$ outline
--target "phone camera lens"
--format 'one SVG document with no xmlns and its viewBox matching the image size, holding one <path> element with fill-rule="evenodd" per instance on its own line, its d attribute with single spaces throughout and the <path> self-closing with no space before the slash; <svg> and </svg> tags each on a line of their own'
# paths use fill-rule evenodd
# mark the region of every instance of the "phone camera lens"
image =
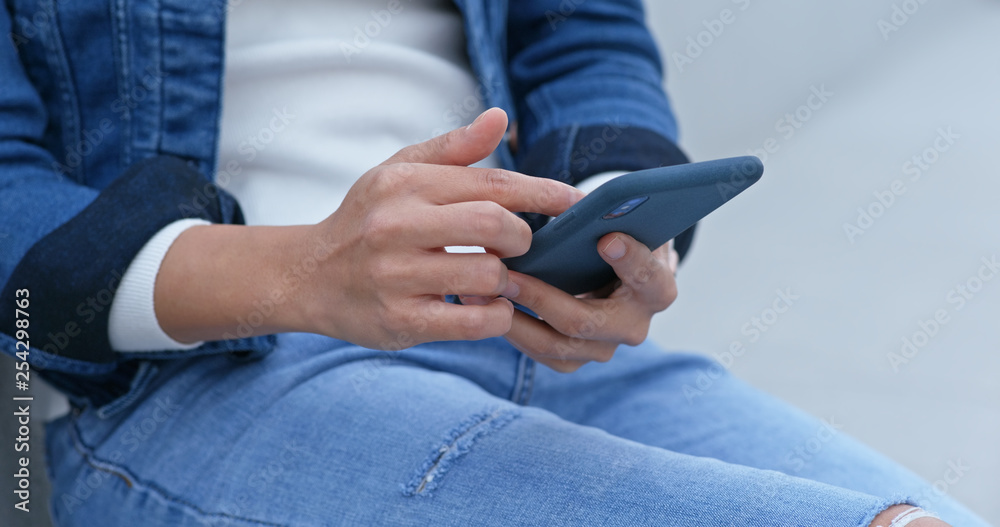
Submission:
<svg viewBox="0 0 1000 527">
<path fill-rule="evenodd" d="M 643 197 L 633 198 L 624 202 L 608 213 L 603 216 L 603 219 L 613 219 L 618 218 L 627 214 L 649 199 L 647 195 Z"/>
</svg>

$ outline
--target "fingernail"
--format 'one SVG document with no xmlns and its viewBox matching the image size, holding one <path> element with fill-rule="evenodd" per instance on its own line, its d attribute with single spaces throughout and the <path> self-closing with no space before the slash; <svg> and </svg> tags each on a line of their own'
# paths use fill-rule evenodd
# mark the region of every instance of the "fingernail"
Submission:
<svg viewBox="0 0 1000 527">
<path fill-rule="evenodd" d="M 607 244 L 602 251 L 606 256 L 612 260 L 617 260 L 623 257 L 626 252 L 626 247 L 623 241 L 619 237 L 615 236 L 612 241 Z"/>
<path fill-rule="evenodd" d="M 507 285 L 501 293 L 501 296 L 508 298 L 516 298 L 519 293 L 519 287 L 516 283 L 509 279 Z"/>
<path fill-rule="evenodd" d="M 471 124 L 466 127 L 467 130 L 471 130 L 474 126 L 482 120 L 485 115 L 489 110 L 487 110 L 480 114 Z"/>
</svg>

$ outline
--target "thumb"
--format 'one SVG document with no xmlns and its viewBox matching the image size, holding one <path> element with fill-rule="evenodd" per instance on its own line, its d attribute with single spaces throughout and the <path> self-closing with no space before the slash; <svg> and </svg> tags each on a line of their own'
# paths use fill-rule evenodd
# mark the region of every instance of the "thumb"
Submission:
<svg viewBox="0 0 1000 527">
<path fill-rule="evenodd" d="M 383 165 L 398 163 L 420 163 L 444 165 L 467 166 L 486 158 L 495 150 L 506 131 L 508 121 L 506 113 L 501 108 L 492 108 L 482 113 L 470 126 L 459 128 L 421 143 L 409 146 L 401 150 L 384 162 Z"/>
</svg>

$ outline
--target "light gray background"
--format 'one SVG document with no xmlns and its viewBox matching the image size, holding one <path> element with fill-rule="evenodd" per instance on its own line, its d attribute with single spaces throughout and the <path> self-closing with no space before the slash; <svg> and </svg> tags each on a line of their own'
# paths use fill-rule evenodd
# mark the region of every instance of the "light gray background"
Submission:
<svg viewBox="0 0 1000 527">
<path fill-rule="evenodd" d="M 694 250 L 679 274 L 680 299 L 655 322 L 654 337 L 669 348 L 717 354 L 739 340 L 747 350 L 730 369 L 753 384 L 839 426 L 933 482 L 944 478 L 949 461 L 960 461 L 970 469 L 946 490 L 991 522 L 1000 524 L 1000 323 L 1000 276 L 988 283 L 960 310 L 946 299 L 950 289 L 976 275 L 982 257 L 1000 256 L 1000 169 L 1000 3 L 983 0 L 927 0 L 886 42 L 877 21 L 890 21 L 895 0 L 848 0 L 837 2 L 647 0 L 650 16 L 667 68 L 667 85 L 680 121 L 682 145 L 695 161 L 740 155 L 774 137 L 781 148 L 765 161 L 766 172 L 760 183 L 702 222 Z M 867 207 L 898 178 L 908 190 L 852 245 L 842 226 L 857 219 L 857 207 Z M 887 356 L 939 309 L 947 310 L 951 320 L 896 373 Z M 672 57 L 725 9 L 733 11 L 734 22 L 681 71 Z M 740 329 L 774 301 L 778 289 L 789 288 L 801 298 L 753 343 Z M 903 163 L 933 145 L 940 126 L 961 136 L 917 182 L 903 172 Z M 806 102 L 813 85 L 835 94 L 788 140 L 775 127 L 777 121 Z"/>
</svg>

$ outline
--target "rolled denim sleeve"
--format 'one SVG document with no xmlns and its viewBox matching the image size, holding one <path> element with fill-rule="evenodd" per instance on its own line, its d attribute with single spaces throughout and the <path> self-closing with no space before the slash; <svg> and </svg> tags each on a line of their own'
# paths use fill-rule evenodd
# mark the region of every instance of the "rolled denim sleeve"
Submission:
<svg viewBox="0 0 1000 527">
<path fill-rule="evenodd" d="M 10 355 L 16 354 L 15 300 L 17 291 L 27 291 L 29 300 L 30 363 L 54 379 L 83 376 L 98 384 L 111 382 L 116 386 L 104 386 L 103 401 L 127 391 L 134 365 L 119 369 L 128 359 L 111 351 L 108 335 L 109 308 L 121 276 L 143 245 L 164 226 L 183 218 L 198 218 L 215 223 L 243 223 L 237 202 L 186 161 L 170 156 L 155 156 L 134 164 L 103 188 L 90 187 L 62 174 L 49 150 L 42 145 L 49 118 L 40 95 L 27 76 L 13 41 L 6 37 L 11 34 L 11 20 L 7 10 L 0 10 L 0 123 L 0 294 L 0 349 Z M 208 343 L 197 352 L 260 349 L 262 342 L 248 340 Z M 87 397 L 87 381 L 56 383 L 66 390 Z M 90 393 L 100 391 L 92 384 Z"/>
<path fill-rule="evenodd" d="M 676 145 L 677 124 L 662 85 L 663 70 L 655 43 L 646 25 L 641 0 L 590 0 L 586 2 L 568 2 L 557 0 L 511 0 L 508 24 L 508 53 L 510 82 L 518 118 L 518 150 L 514 159 L 520 172 L 576 184 L 593 175 L 616 170 L 635 170 L 686 163 L 688 159 Z M 693 227 L 677 238 L 676 247 L 683 258 L 693 238 Z"/>
</svg>

